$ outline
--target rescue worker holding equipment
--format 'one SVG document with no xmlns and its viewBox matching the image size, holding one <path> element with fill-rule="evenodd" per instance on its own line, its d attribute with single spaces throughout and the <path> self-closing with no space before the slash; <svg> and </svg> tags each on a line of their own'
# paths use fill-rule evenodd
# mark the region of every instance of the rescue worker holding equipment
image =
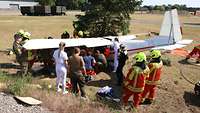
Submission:
<svg viewBox="0 0 200 113">
<path fill-rule="evenodd" d="M 21 30 L 18 31 L 14 36 L 15 40 L 13 44 L 13 48 L 15 55 L 16 53 L 16 57 L 17 63 L 18 61 L 21 67 L 21 73 L 19 74 L 24 75 L 28 74 L 28 71 L 30 71 L 32 66 L 35 61 L 34 51 L 29 51 L 24 48 L 23 49 L 23 45 L 27 42 L 26 41 L 30 39 L 31 34 L 29 32 L 25 32 L 25 31 L 21 29 Z"/>
<path fill-rule="evenodd" d="M 16 33 L 14 36 L 13 50 L 16 56 L 16 60 L 20 65 L 20 70 L 21 68 L 20 73 L 20 75 L 25 75 L 27 72 L 28 71 L 27 68 L 28 67 L 26 61 L 26 55 L 24 51 L 25 51 L 21 44 L 22 40 L 22 38 L 20 34 Z"/>
<path fill-rule="evenodd" d="M 145 104 L 151 104 L 155 97 L 155 95 L 156 89 L 160 79 L 162 67 L 163 67 L 163 64 L 161 60 L 161 52 L 158 50 L 152 50 L 151 49 L 150 54 L 151 59 L 149 64 L 148 65 L 148 66 L 150 70 L 149 77 L 147 77 L 145 84 L 144 92 L 142 94 L 142 100 L 141 102 Z M 145 98 L 148 93 L 148 96 L 145 100 Z"/>
<path fill-rule="evenodd" d="M 130 68 L 128 73 L 123 82 L 124 82 L 124 89 L 123 87 L 124 91 L 123 95 L 122 99 L 123 97 L 123 102 L 125 106 L 126 107 L 127 107 L 128 101 L 128 100 L 132 95 L 133 97 L 133 104 L 134 108 L 137 108 L 139 104 L 141 99 L 141 95 L 144 89 L 145 84 L 145 80 L 148 75 L 149 71 L 148 65 L 147 67 L 145 63 L 146 61 L 146 55 L 142 52 L 139 53 L 134 56 L 134 58 L 136 61 L 136 63 Z"/>
<path fill-rule="evenodd" d="M 27 61 L 28 65 L 27 63 L 28 67 L 28 71 L 31 71 L 31 69 L 36 59 L 34 54 L 35 54 L 36 51 L 32 50 L 26 50 L 25 53 L 27 56 Z M 31 36 L 32 35 L 28 32 L 24 32 L 22 40 L 22 45 L 25 44 L 29 39 L 30 41 Z"/>
</svg>

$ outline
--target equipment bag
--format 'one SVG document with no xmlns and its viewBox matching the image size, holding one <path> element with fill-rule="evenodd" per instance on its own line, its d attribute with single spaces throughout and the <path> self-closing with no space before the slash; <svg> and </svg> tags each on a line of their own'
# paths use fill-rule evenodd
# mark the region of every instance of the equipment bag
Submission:
<svg viewBox="0 0 200 113">
<path fill-rule="evenodd" d="M 194 89 L 195 95 L 200 96 L 200 81 L 196 83 Z"/>
</svg>

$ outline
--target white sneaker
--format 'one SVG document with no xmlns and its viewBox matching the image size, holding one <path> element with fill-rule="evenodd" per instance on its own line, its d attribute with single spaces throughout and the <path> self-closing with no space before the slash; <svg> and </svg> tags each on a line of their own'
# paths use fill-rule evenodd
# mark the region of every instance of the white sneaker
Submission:
<svg viewBox="0 0 200 113">
<path fill-rule="evenodd" d="M 59 87 L 57 90 L 57 92 L 61 92 L 62 91 Z"/>
<path fill-rule="evenodd" d="M 114 73 L 117 71 L 115 70 L 111 71 Z"/>
<path fill-rule="evenodd" d="M 68 91 L 64 91 L 63 94 L 64 95 L 70 93 Z"/>
<path fill-rule="evenodd" d="M 84 101 L 87 101 L 89 99 L 86 97 L 82 97 L 82 95 L 80 99 Z"/>
</svg>

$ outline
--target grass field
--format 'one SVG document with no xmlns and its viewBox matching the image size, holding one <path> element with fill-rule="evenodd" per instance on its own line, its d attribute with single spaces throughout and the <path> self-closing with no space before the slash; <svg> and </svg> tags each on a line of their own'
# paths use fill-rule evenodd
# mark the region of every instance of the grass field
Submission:
<svg viewBox="0 0 200 113">
<path fill-rule="evenodd" d="M 172 66 L 168 67 L 164 66 L 163 73 L 161 80 L 161 84 L 158 89 L 158 96 L 155 103 L 153 103 L 150 107 L 146 106 L 142 106 L 139 110 L 139 112 L 144 113 L 175 113 L 173 112 L 182 113 L 196 113 L 200 112 L 200 103 L 193 100 L 197 98 L 192 97 L 193 85 L 187 82 L 181 74 L 180 69 L 188 79 L 194 82 L 200 80 L 199 72 L 200 67 L 199 66 L 180 63 L 181 60 L 184 59 L 183 57 L 175 56 L 169 54 L 165 54 L 164 56 L 170 58 L 172 62 Z M 64 29 L 68 29 L 71 35 L 73 30 L 72 21 L 76 19 L 73 13 L 66 16 L 48 16 L 44 17 L 26 16 L 0 16 L 0 50 L 12 47 L 13 39 L 13 34 L 20 29 L 23 29 L 30 32 L 32 34 L 32 38 L 44 38 L 50 36 L 59 38 Z M 143 33 L 149 32 L 151 31 L 155 32 L 159 32 L 163 17 L 163 15 L 135 14 L 130 16 L 132 17 L 130 28 L 130 34 Z M 183 28 L 183 37 L 189 39 L 194 39 L 194 42 L 190 45 L 186 47 L 187 50 L 192 49 L 194 45 L 200 43 L 200 27 L 187 26 L 182 23 L 200 23 L 200 17 L 192 16 L 180 16 L 180 20 L 182 24 Z M 103 85 L 103 86 L 116 81 L 106 81 L 110 78 L 108 75 L 101 73 L 96 78 L 97 82 L 93 82 L 86 87 L 87 92 L 91 99 L 95 100 L 94 94 L 99 87 Z M 45 107 L 53 107 L 49 103 L 53 102 L 51 98 L 57 99 L 56 102 L 60 104 L 54 105 L 55 109 L 59 109 L 59 105 L 61 105 L 66 102 L 67 104 L 71 101 L 59 101 L 63 99 L 62 95 L 58 100 L 54 95 L 47 95 L 43 93 L 39 92 L 34 94 L 31 92 L 29 94 L 44 101 Z M 9 57 L 4 54 L 0 54 L 1 55 L 0 64 L 5 63 L 9 63 L 13 62 L 13 57 Z M 45 81 L 45 80 L 36 81 L 33 78 L 33 82 L 38 83 Z M 126 74 L 127 68 L 131 64 L 127 64 L 124 71 Z M 12 72 L 17 71 L 11 68 L 7 71 Z M 56 82 L 53 78 L 52 80 L 46 80 L 49 82 Z M 76 105 L 72 107 L 77 107 L 77 103 L 75 102 Z M 90 108 L 87 103 L 86 107 Z M 94 110 L 95 113 L 99 110 Z M 111 74 L 111 78 L 114 76 Z M 66 108 L 60 108 L 61 110 Z M 35 79 L 38 80 L 38 78 Z"/>
<path fill-rule="evenodd" d="M 72 22 L 72 21 L 76 19 L 74 15 L 69 13 L 67 16 L 44 16 L 40 17 L 34 16 L 0 16 L 0 49 L 3 49 L 8 48 L 12 46 L 13 38 L 14 33 L 18 31 L 19 29 L 23 29 L 30 32 L 32 34 L 32 38 L 44 38 L 50 36 L 59 38 L 61 33 L 65 30 L 63 29 L 68 29 L 68 30 L 72 36 L 73 29 Z M 159 32 L 163 17 L 163 15 L 153 15 L 147 14 L 139 15 L 141 14 L 137 14 L 135 15 L 131 15 L 132 18 L 130 28 L 130 34 L 151 32 L 149 31 Z M 193 27 L 193 28 L 186 26 L 183 27 L 184 34 L 184 38 L 196 38 L 200 37 L 199 30 L 200 27 Z M 180 19 L 182 23 L 200 23 L 200 17 L 188 16 L 181 16 Z"/>
</svg>

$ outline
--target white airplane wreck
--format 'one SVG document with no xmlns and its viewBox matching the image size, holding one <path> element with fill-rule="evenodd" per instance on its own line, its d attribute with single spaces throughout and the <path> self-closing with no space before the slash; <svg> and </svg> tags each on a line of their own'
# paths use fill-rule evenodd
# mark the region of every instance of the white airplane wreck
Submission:
<svg viewBox="0 0 200 113">
<path fill-rule="evenodd" d="M 145 40 L 135 40 L 136 36 L 135 35 L 115 36 L 99 37 L 95 38 L 88 38 L 68 39 L 32 39 L 26 42 L 23 47 L 28 50 L 38 50 L 43 49 L 58 48 L 59 44 L 61 41 L 66 43 L 66 47 L 78 47 L 82 46 L 89 47 L 101 47 L 109 45 L 112 45 L 113 43 L 114 38 L 118 38 L 121 44 L 122 44 L 126 45 L 127 49 L 130 54 L 136 52 L 151 49 L 171 50 L 178 48 L 181 48 L 188 45 L 193 42 L 191 41 L 193 40 L 182 40 L 182 36 L 180 28 L 180 22 L 179 24 L 178 14 L 176 9 L 170 11 L 166 11 L 159 35 Z"/>
</svg>

